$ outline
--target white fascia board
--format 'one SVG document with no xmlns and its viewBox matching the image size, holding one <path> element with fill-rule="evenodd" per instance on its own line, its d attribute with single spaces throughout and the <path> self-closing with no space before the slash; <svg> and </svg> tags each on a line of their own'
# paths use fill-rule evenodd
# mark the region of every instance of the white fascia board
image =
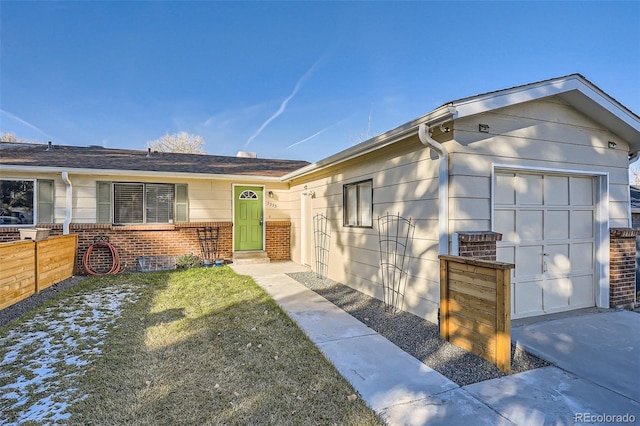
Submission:
<svg viewBox="0 0 640 426">
<path fill-rule="evenodd" d="M 454 101 L 453 104 L 458 112 L 458 118 L 465 117 L 521 103 L 556 95 L 572 90 L 578 89 L 580 84 L 577 76 L 573 75 L 564 78 L 536 83 L 481 95 Z"/>
<path fill-rule="evenodd" d="M 621 104 L 587 80 L 578 75 L 571 75 L 555 79 L 459 100 L 452 103 L 458 113 L 458 118 L 466 117 L 521 103 L 558 95 L 568 102 L 575 108 L 608 128 L 629 142 L 632 146 L 632 150 L 640 150 L 640 118 Z"/>
<path fill-rule="evenodd" d="M 380 149 L 413 135 L 417 135 L 419 124 L 424 123 L 430 126 L 440 124 L 453 119 L 457 117 L 456 109 L 449 104 L 446 104 L 421 117 L 406 123 L 389 131 L 349 148 L 283 176 L 281 181 L 289 181 L 307 174 L 327 168 Z"/>
<path fill-rule="evenodd" d="M 191 179 L 208 180 L 245 181 L 252 182 L 256 181 L 265 182 L 281 182 L 281 177 L 241 175 L 233 174 L 211 174 L 197 173 L 175 172 L 149 171 L 133 171 L 109 169 L 88 169 L 74 168 L 52 167 L 26 166 L 14 165 L 2 165 L 2 171 L 8 171 L 32 173 L 58 173 L 67 172 L 74 175 L 100 176 L 105 175 L 117 177 L 136 177 L 155 178 L 159 177 Z"/>
</svg>

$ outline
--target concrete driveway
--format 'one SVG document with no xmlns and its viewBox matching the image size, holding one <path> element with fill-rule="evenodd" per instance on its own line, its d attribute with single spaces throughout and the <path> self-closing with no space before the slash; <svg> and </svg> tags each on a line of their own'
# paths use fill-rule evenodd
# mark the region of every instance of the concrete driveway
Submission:
<svg viewBox="0 0 640 426">
<path fill-rule="evenodd" d="M 469 392 L 515 424 L 549 424 L 558 425 L 588 423 L 603 424 L 618 423 L 640 423 L 640 313 L 625 311 L 608 311 L 583 314 L 579 313 L 561 318 L 526 324 L 515 322 L 512 328 L 512 339 L 532 353 L 554 364 L 553 366 L 534 370 L 464 387 Z"/>
<path fill-rule="evenodd" d="M 629 398 L 640 403 L 640 313 L 625 311 L 612 311 L 565 318 L 512 328 L 512 338 L 531 352 L 551 362 L 562 369 Z"/>
</svg>

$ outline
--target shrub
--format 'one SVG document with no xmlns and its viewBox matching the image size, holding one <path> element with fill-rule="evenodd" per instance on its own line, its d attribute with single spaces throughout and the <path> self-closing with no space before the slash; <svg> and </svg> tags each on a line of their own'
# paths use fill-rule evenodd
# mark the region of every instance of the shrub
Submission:
<svg viewBox="0 0 640 426">
<path fill-rule="evenodd" d="M 183 269 L 198 267 L 202 266 L 202 261 L 199 257 L 192 254 L 186 254 L 180 256 L 176 258 L 176 268 L 185 268 Z"/>
</svg>

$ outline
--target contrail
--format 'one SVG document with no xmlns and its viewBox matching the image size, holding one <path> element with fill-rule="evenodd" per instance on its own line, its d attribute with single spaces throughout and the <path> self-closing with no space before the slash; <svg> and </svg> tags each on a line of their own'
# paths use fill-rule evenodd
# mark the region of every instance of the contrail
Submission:
<svg viewBox="0 0 640 426">
<path fill-rule="evenodd" d="M 341 124 L 346 121 L 352 117 L 348 117 L 335 123 L 323 129 L 304 139 L 290 145 L 285 148 L 285 149 L 289 149 L 295 146 L 303 143 L 315 137 L 336 126 Z"/>
<path fill-rule="evenodd" d="M 41 129 L 36 126 L 17 116 L 5 110 L 0 109 L 0 114 L 3 114 L 16 121 L 32 129 L 37 131 L 45 136 L 49 138 L 53 138 L 48 134 Z"/>
<path fill-rule="evenodd" d="M 244 147 L 246 147 L 274 120 L 282 114 L 285 110 L 288 104 L 298 92 L 302 86 L 304 82 L 313 72 L 319 63 L 317 61 L 297 82 L 292 92 L 281 104 L 278 110 L 262 124 L 256 132 L 245 142 Z"/>
</svg>

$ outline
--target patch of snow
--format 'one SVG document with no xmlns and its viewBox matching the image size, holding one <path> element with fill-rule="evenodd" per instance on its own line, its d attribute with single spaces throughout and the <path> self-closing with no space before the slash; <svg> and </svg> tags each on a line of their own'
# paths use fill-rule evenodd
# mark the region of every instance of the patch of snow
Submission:
<svg viewBox="0 0 640 426">
<path fill-rule="evenodd" d="M 68 407 L 75 401 L 86 399 L 89 395 L 79 395 L 74 378 L 78 376 L 78 372 L 59 371 L 60 367 L 86 367 L 91 361 L 91 357 L 102 353 L 100 348 L 107 333 L 107 328 L 120 316 L 123 303 L 136 303 L 138 296 L 134 289 L 111 286 L 102 288 L 91 294 L 79 295 L 60 301 L 60 305 L 49 309 L 22 324 L 19 330 L 11 330 L 4 336 L 0 336 L 0 381 L 7 384 L 0 387 L 0 423 L 6 425 L 17 425 L 29 421 L 52 423 L 63 422 L 69 419 Z"/>
</svg>

